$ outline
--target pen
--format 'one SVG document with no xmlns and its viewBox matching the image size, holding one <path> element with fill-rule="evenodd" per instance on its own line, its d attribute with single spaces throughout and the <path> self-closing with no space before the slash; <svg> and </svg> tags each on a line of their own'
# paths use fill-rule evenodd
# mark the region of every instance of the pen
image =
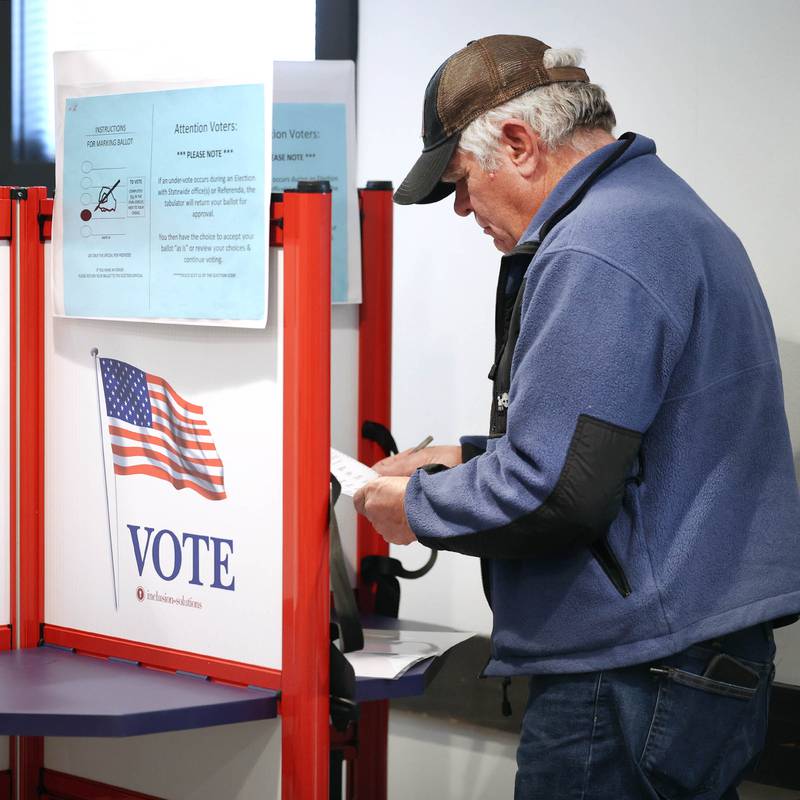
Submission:
<svg viewBox="0 0 800 800">
<path fill-rule="evenodd" d="M 423 449 L 429 445 L 433 440 L 433 436 L 428 435 L 415 447 L 410 452 L 417 452 Z"/>
</svg>

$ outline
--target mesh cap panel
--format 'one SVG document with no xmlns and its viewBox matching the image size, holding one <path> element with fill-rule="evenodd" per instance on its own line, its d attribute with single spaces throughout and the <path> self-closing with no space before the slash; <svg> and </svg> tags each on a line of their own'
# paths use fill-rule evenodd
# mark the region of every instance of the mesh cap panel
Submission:
<svg viewBox="0 0 800 800">
<path fill-rule="evenodd" d="M 582 69 L 559 70 L 564 76 L 548 71 L 543 64 L 543 56 L 549 46 L 538 40 L 526 36 L 495 35 L 472 42 L 449 58 L 443 66 L 438 86 L 437 111 L 446 137 L 462 129 L 484 112 L 532 89 L 559 80 L 587 80 Z"/>
</svg>

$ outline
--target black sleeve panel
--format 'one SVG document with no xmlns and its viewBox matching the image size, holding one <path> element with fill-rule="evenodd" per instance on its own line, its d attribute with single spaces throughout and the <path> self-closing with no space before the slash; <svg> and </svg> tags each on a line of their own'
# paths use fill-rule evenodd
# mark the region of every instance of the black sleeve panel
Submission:
<svg viewBox="0 0 800 800">
<path fill-rule="evenodd" d="M 432 463 L 424 465 L 420 468 L 425 472 L 432 475 L 441 472 L 445 471 L 450 468 L 445 465 L 438 463 Z"/>
<path fill-rule="evenodd" d="M 435 537 L 418 537 L 422 544 L 435 549 L 448 549 L 465 554 L 487 558 L 528 558 L 560 552 L 575 546 L 588 545 L 603 538 L 621 508 L 627 477 L 640 448 L 642 434 L 581 413 L 569 446 L 564 466 L 555 487 L 544 503 L 535 510 L 503 526 L 443 540 Z"/>
<path fill-rule="evenodd" d="M 467 441 L 462 441 L 461 447 L 462 463 L 465 463 L 470 460 L 483 454 L 485 450 L 474 443 Z"/>
</svg>

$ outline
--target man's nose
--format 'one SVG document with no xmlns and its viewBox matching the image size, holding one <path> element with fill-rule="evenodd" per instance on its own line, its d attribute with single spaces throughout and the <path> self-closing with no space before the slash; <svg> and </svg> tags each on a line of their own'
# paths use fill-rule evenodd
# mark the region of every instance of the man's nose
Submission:
<svg viewBox="0 0 800 800">
<path fill-rule="evenodd" d="M 461 180 L 456 183 L 455 193 L 454 208 L 455 213 L 463 217 L 468 216 L 473 210 L 470 203 L 469 193 L 466 187 L 466 181 Z"/>
</svg>

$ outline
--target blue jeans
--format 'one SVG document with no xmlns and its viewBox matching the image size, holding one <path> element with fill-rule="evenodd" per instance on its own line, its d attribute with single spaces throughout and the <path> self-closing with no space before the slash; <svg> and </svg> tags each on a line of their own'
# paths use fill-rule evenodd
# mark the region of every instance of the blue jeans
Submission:
<svg viewBox="0 0 800 800">
<path fill-rule="evenodd" d="M 746 770 L 755 763 L 764 745 L 775 648 L 770 624 L 764 624 L 693 646 L 680 653 L 645 665 L 586 674 L 533 676 L 518 749 L 515 800 L 737 800 L 736 788 Z M 712 657 L 725 652 L 758 673 L 758 686 L 750 689 L 702 676 Z"/>
</svg>

